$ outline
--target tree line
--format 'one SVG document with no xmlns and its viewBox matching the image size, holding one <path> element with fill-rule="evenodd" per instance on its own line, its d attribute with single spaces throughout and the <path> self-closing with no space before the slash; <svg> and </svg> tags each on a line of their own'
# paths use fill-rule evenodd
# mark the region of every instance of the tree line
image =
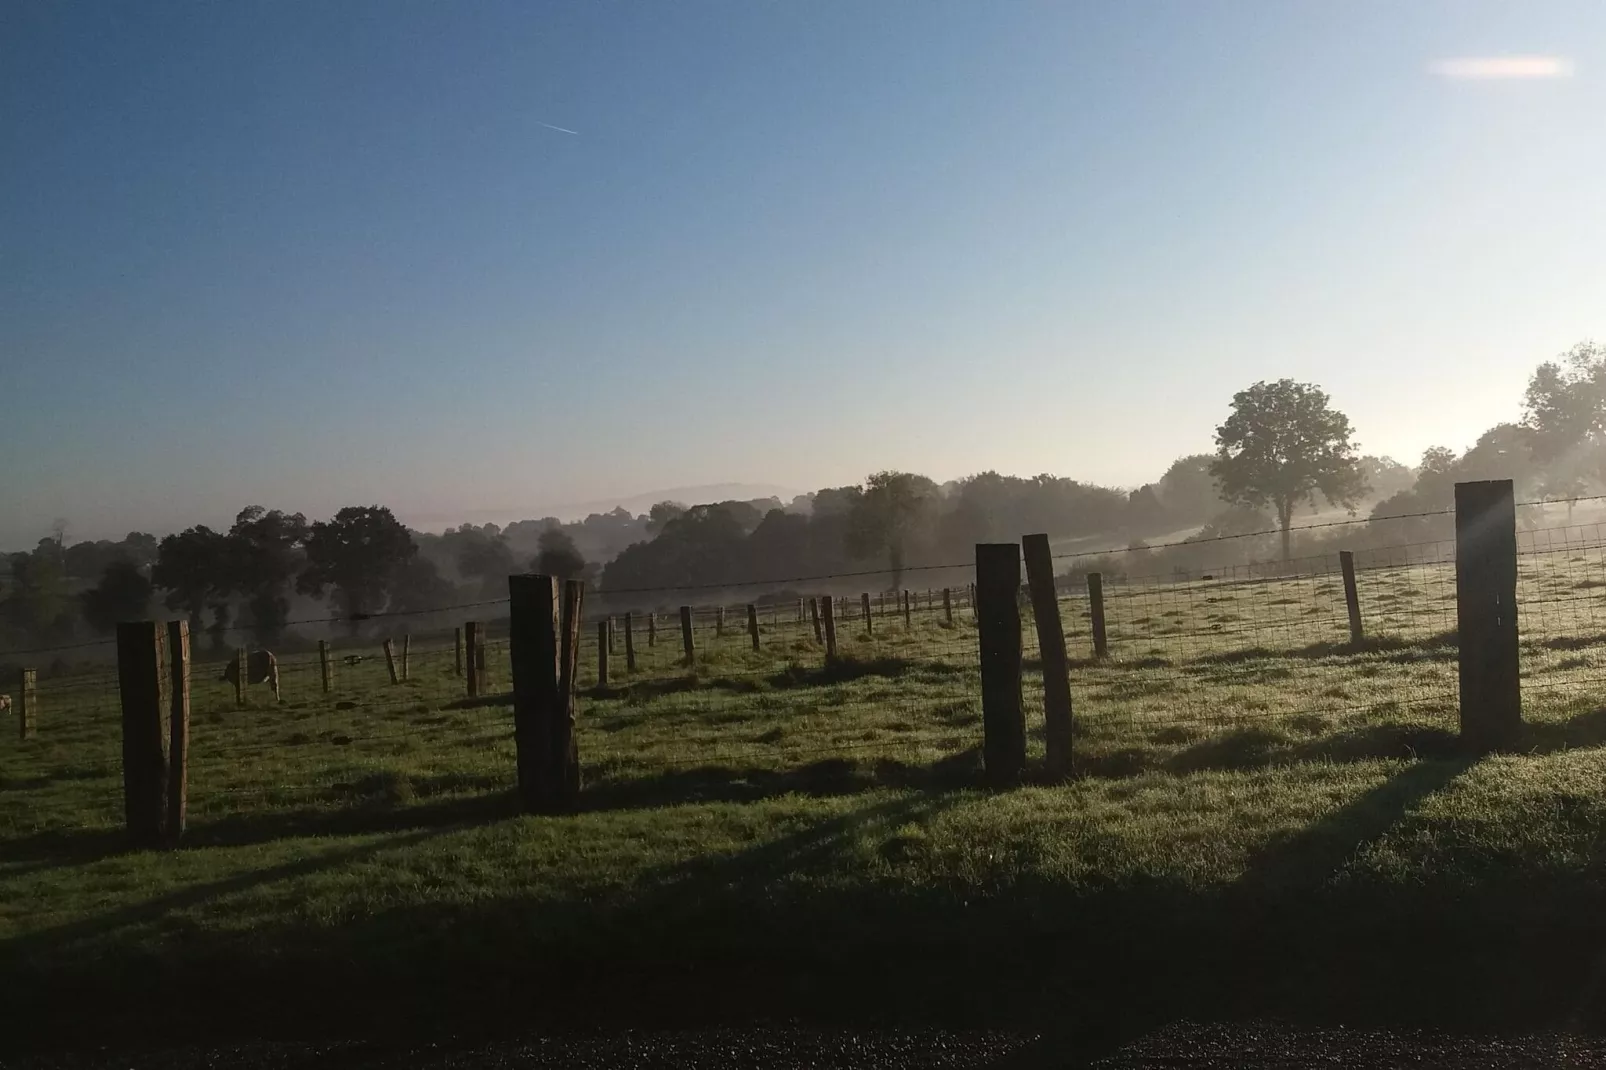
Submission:
<svg viewBox="0 0 1606 1070">
<path fill-rule="evenodd" d="M 640 516 L 619 508 L 567 525 L 551 517 L 506 526 L 465 524 L 436 535 L 410 531 L 381 505 L 352 506 L 325 520 L 254 505 L 242 510 L 226 532 L 198 525 L 162 538 L 135 531 L 118 541 L 68 543 L 62 526 L 30 552 L 9 555 L 0 585 L 0 650 L 69 642 L 85 633 L 107 634 L 119 620 L 147 618 L 158 602 L 223 649 L 233 629 L 264 645 L 282 641 L 296 605 L 321 606 L 354 632 L 373 614 L 422 612 L 505 594 L 505 576 L 524 569 L 587 580 L 605 596 L 661 589 L 778 584 L 797 578 L 877 570 L 896 588 L 910 568 L 968 563 L 977 542 L 1012 541 L 1025 532 L 1046 531 L 1069 546 L 1082 539 L 1125 544 L 1125 556 L 1082 565 L 1186 574 L 1209 560 L 1228 563 L 1320 550 L 1337 536 L 1298 533 L 1295 516 L 1324 504 L 1356 515 L 1363 500 L 1374 500 L 1365 529 L 1342 532 L 1347 544 L 1393 544 L 1450 537 L 1454 527 L 1444 515 L 1459 480 L 1511 478 L 1527 493 L 1564 498 L 1606 488 L 1606 348 L 1587 341 L 1535 369 L 1523 399 L 1522 420 L 1489 428 L 1466 451 L 1430 447 L 1414 467 L 1359 452 L 1349 421 L 1319 386 L 1285 379 L 1259 382 L 1235 394 L 1215 435 L 1216 451 L 1180 457 L 1154 482 L 1127 490 L 1045 474 L 1024 478 L 987 471 L 942 484 L 917 473 L 882 470 L 859 484 L 821 489 L 795 498 L 691 504 L 662 501 Z M 1156 537 L 1179 545 L 1152 551 Z"/>
</svg>

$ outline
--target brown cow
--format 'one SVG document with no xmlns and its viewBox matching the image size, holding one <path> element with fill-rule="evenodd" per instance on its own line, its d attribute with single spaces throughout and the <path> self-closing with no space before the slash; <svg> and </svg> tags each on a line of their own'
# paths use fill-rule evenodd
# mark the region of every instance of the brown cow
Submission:
<svg viewBox="0 0 1606 1070">
<path fill-rule="evenodd" d="M 8 694 L 0 694 L 0 711 L 5 711 L 11 709 L 11 696 Z"/>
<path fill-rule="evenodd" d="M 247 653 L 246 684 L 268 683 L 276 700 L 281 701 L 276 658 L 269 650 L 254 650 Z M 220 679 L 237 686 L 239 675 L 239 660 L 238 655 L 229 662 Z"/>
</svg>

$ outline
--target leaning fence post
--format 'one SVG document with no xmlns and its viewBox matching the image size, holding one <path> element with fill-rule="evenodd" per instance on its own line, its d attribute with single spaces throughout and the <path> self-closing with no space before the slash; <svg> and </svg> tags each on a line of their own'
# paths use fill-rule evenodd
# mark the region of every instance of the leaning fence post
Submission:
<svg viewBox="0 0 1606 1070">
<path fill-rule="evenodd" d="M 1515 513 L 1512 480 L 1463 482 L 1455 485 L 1456 575 L 1461 737 L 1475 751 L 1482 752 L 1510 747 L 1517 743 L 1522 727 L 1516 594 L 1517 571 Z"/>
<path fill-rule="evenodd" d="M 953 612 L 951 596 L 951 592 L 949 588 L 942 588 L 942 595 L 943 607 L 945 623 L 951 626 L 953 623 Z"/>
<path fill-rule="evenodd" d="M 393 685 L 399 683 L 398 669 L 395 657 L 393 640 L 387 637 L 382 642 L 382 649 L 385 657 L 387 669 L 390 681 Z"/>
<path fill-rule="evenodd" d="M 1108 656 L 1108 647 L 1105 611 L 1102 586 L 1102 573 L 1091 572 L 1086 575 L 1086 583 L 1089 599 L 1091 626 L 1095 658 L 1103 658 Z"/>
<path fill-rule="evenodd" d="M 820 607 L 823 620 L 827 662 L 834 662 L 837 657 L 836 623 L 834 613 L 833 598 L 830 594 L 820 598 Z"/>
<path fill-rule="evenodd" d="M 132 839 L 138 846 L 157 847 L 164 845 L 169 804 L 168 790 L 170 733 L 167 689 L 170 666 L 166 657 L 166 626 L 148 621 L 118 623 L 117 630 L 118 679 L 122 718 L 122 749 L 126 827 Z"/>
<path fill-rule="evenodd" d="M 1047 534 L 1023 535 L 1022 544 L 1042 667 L 1045 726 L 1045 765 L 1051 776 L 1063 777 L 1070 773 L 1073 753 L 1073 712 L 1069 678 L 1069 670 L 1057 590 L 1054 578 L 1052 556 Z"/>
<path fill-rule="evenodd" d="M 633 634 L 633 615 L 630 611 L 624 614 L 624 642 L 626 661 L 626 671 L 632 673 L 636 671 L 637 665 Z"/>
<path fill-rule="evenodd" d="M 823 643 L 823 635 L 819 601 L 817 597 L 809 598 L 809 610 L 816 644 Z"/>
<path fill-rule="evenodd" d="M 165 837 L 168 846 L 175 846 L 185 830 L 187 823 L 187 775 L 190 717 L 190 646 L 189 621 L 181 619 L 167 622 L 167 642 L 170 661 L 169 754 L 167 784 Z"/>
<path fill-rule="evenodd" d="M 479 697 L 481 689 L 480 663 L 477 654 L 477 649 L 480 643 L 480 623 L 476 621 L 465 622 L 464 630 L 466 657 L 466 693 L 469 698 Z"/>
<path fill-rule="evenodd" d="M 1355 573 L 1354 556 L 1351 551 L 1340 551 L 1339 556 L 1347 609 L 1351 642 L 1356 645 L 1362 642 L 1364 635 Z"/>
<path fill-rule="evenodd" d="M 1026 742 L 1022 690 L 1022 642 L 1019 598 L 1021 555 L 1019 543 L 976 544 L 976 583 L 984 738 L 983 752 L 985 776 L 993 786 L 1008 786 L 1018 783 L 1024 771 Z"/>
<path fill-rule="evenodd" d="M 691 667 L 695 661 L 695 646 L 693 626 L 693 614 L 692 607 L 682 605 L 680 609 L 680 618 L 683 648 L 684 666 Z"/>
<path fill-rule="evenodd" d="M 746 606 L 748 627 L 753 651 L 758 653 L 761 649 L 760 630 L 756 606 L 750 603 Z"/>
<path fill-rule="evenodd" d="M 25 740 L 35 736 L 38 710 L 37 697 L 37 670 L 33 668 L 22 668 L 19 674 L 18 716 L 19 720 L 19 738 Z"/>
<path fill-rule="evenodd" d="M 861 593 L 861 606 L 866 634 L 873 634 L 873 617 L 871 609 L 871 601 L 869 592 Z"/>
<path fill-rule="evenodd" d="M 326 694 L 332 692 L 333 678 L 333 667 L 331 661 L 328 640 L 319 640 L 318 645 L 322 691 Z"/>
<path fill-rule="evenodd" d="M 597 671 L 597 685 L 599 689 L 607 689 L 609 681 L 609 667 L 611 640 L 611 630 L 609 618 L 602 618 L 597 623 L 597 650 L 598 654 Z"/>
</svg>

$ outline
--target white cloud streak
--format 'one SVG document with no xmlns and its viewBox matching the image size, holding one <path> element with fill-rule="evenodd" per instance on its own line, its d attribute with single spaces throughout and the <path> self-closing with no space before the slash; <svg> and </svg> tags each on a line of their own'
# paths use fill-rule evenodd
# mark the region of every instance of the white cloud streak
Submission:
<svg viewBox="0 0 1606 1070">
<path fill-rule="evenodd" d="M 1573 61 L 1564 57 L 1527 55 L 1495 57 L 1462 57 L 1438 60 L 1430 64 L 1430 71 L 1441 77 L 1458 80 L 1494 80 L 1566 78 L 1574 75 Z"/>
<path fill-rule="evenodd" d="M 571 135 L 579 135 L 577 131 L 537 120 L 537 125 L 559 132 Z"/>
</svg>

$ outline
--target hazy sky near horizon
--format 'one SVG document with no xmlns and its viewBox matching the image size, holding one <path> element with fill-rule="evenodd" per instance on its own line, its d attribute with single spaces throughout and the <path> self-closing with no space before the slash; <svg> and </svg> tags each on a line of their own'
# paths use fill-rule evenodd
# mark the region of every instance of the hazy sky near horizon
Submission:
<svg viewBox="0 0 1606 1070">
<path fill-rule="evenodd" d="M 945 3 L 939 0 L 635 3 L 261 2 L 118 4 L 13 0 L 0 17 L 0 546 L 28 546 L 62 516 L 77 538 L 227 521 L 248 502 L 326 515 L 343 504 L 387 503 L 405 518 L 506 511 L 726 480 L 812 489 L 892 466 L 948 479 L 988 468 L 1132 485 L 1155 478 L 1175 455 L 1208 449 L 1233 392 L 1260 378 L 1318 381 L 1353 419 L 1363 449 L 1410 460 L 1433 443 L 1465 448 L 1489 424 L 1514 417 L 1534 365 L 1606 328 L 1606 4 L 1580 3 L 1354 2 Z"/>
</svg>

